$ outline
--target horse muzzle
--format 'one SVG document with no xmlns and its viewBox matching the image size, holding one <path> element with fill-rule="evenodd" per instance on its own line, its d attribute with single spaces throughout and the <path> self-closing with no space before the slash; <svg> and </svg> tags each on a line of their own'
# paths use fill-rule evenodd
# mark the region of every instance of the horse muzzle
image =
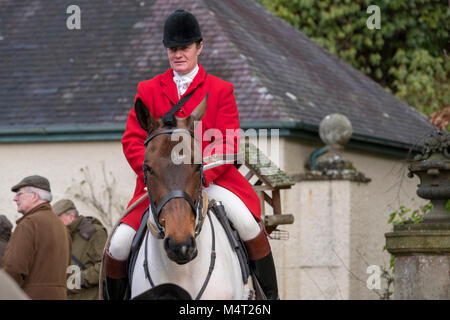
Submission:
<svg viewBox="0 0 450 320">
<path fill-rule="evenodd" d="M 197 256 L 198 252 L 195 239 L 193 236 L 189 236 L 186 240 L 182 242 L 178 242 L 174 240 L 172 236 L 168 235 L 164 240 L 164 249 L 165 249 L 169 259 L 175 262 L 180 265 L 185 264 L 193 260 Z"/>
</svg>

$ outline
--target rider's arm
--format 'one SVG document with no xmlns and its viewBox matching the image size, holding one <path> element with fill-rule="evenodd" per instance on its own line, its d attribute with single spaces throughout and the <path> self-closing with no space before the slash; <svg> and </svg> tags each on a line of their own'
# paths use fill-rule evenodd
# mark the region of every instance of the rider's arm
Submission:
<svg viewBox="0 0 450 320">
<path fill-rule="evenodd" d="M 233 91 L 233 84 L 224 81 L 224 87 L 221 89 L 217 114 L 215 128 L 221 131 L 223 138 L 221 141 L 215 141 L 218 146 L 213 148 L 213 153 L 230 154 L 237 154 L 239 150 L 239 133 L 240 126 L 239 121 L 239 116 Z M 234 164 L 227 164 L 204 171 L 205 181 L 204 186 L 207 187 L 212 182 L 213 182 L 229 169 Z M 228 133 L 232 134 L 227 137 L 227 129 L 229 130 Z M 205 158 L 211 154 L 204 154 Z"/>
<path fill-rule="evenodd" d="M 131 167 L 138 176 L 143 180 L 143 175 L 142 164 L 143 166 L 145 148 L 144 144 L 147 134 L 140 126 L 137 119 L 134 107 L 130 111 L 128 118 L 126 126 L 125 132 L 122 138 L 122 145 L 124 154 L 127 160 Z M 138 86 L 138 92 L 135 98 L 135 101 L 139 96 L 142 99 L 140 92 L 140 83 Z"/>
</svg>

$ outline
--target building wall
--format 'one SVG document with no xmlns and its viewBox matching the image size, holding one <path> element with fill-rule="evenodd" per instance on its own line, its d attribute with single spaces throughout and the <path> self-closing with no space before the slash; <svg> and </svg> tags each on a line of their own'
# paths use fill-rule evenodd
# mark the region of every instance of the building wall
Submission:
<svg viewBox="0 0 450 320">
<path fill-rule="evenodd" d="M 2 178 L 0 182 L 0 214 L 5 214 L 13 222 L 21 217 L 13 200 L 14 193 L 9 189 L 27 175 L 39 174 L 49 179 L 53 196 L 53 202 L 69 195 L 74 201 L 81 214 L 97 216 L 94 209 L 80 201 L 76 200 L 68 189 L 75 191 L 75 186 L 80 184 L 85 178 L 81 169 L 87 166 L 97 189 L 95 193 L 101 203 L 106 203 L 101 194 L 104 189 L 103 163 L 108 180 L 111 181 L 110 173 L 113 173 L 116 180 L 116 198 L 115 202 L 124 206 L 133 194 L 135 174 L 131 170 L 123 154 L 120 142 L 54 142 L 46 143 L 0 144 L 0 174 Z M 89 195 L 87 183 L 83 185 L 84 194 Z M 119 214 L 112 207 L 111 211 L 116 215 L 113 219 L 117 220 Z"/>
<path fill-rule="evenodd" d="M 279 227 L 290 234 L 289 240 L 271 240 L 277 268 L 281 298 L 286 299 L 378 299 L 377 295 L 367 288 L 365 282 L 369 275 L 365 272 L 368 265 L 389 266 L 389 255 L 382 250 L 385 243 L 384 233 L 390 231 L 391 227 L 387 222 L 389 213 L 397 209 L 402 204 L 413 209 L 426 202 L 416 196 L 417 178 L 411 179 L 406 177 L 406 163 L 396 158 L 372 153 L 353 150 L 347 150 L 344 155 L 353 162 L 356 168 L 373 180 L 367 184 L 348 183 L 341 184 L 342 195 L 338 196 L 345 210 L 349 210 L 348 221 L 343 218 L 327 224 L 347 221 L 345 226 L 341 225 L 339 230 L 348 230 L 348 235 L 335 234 L 335 241 L 342 243 L 350 243 L 348 254 L 342 261 L 337 257 L 321 256 L 322 252 L 309 252 L 309 255 L 301 255 L 300 245 L 307 249 L 305 237 L 311 236 L 308 229 L 302 228 L 302 208 L 299 202 L 308 197 L 305 193 L 307 189 L 299 182 L 292 188 L 281 193 L 283 212 L 294 214 L 296 220 L 294 224 Z M 9 189 L 24 177 L 33 174 L 43 175 L 49 179 L 55 201 L 67 196 L 73 199 L 70 189 L 79 184 L 84 178 L 80 169 L 88 167 L 95 182 L 97 196 L 101 197 L 98 193 L 103 190 L 104 182 L 102 167 L 103 163 L 107 173 L 112 172 L 116 180 L 115 202 L 125 206 L 133 193 L 135 176 L 123 155 L 120 142 L 105 142 L 69 142 L 0 144 L 0 213 L 8 216 L 13 223 L 22 216 L 16 212 L 16 206 L 12 199 L 15 194 Z M 322 145 L 297 140 L 292 138 L 280 138 L 280 155 L 271 157 L 287 174 L 296 175 L 304 172 L 304 164 L 310 153 Z M 312 259 L 327 261 L 336 267 L 321 272 L 307 268 Z M 76 204 L 83 215 L 96 215 L 95 211 L 89 206 L 75 199 Z M 319 236 L 325 219 L 318 219 L 318 224 L 315 230 Z M 119 219 L 119 213 L 115 211 L 113 221 Z M 326 217 L 322 211 L 315 214 L 321 217 Z M 344 276 L 343 270 L 347 272 L 348 277 Z M 334 288 L 328 283 L 335 283 Z M 341 273 L 333 273 L 339 269 Z"/>
<path fill-rule="evenodd" d="M 323 241 L 329 235 L 320 235 L 320 230 L 347 230 L 339 224 L 348 216 L 338 217 L 340 211 L 328 207 L 339 202 L 343 209 L 348 204 L 350 226 L 347 227 L 348 234 L 334 234 L 334 241 L 340 244 L 348 242 L 349 249 L 348 256 L 336 258 L 336 254 L 325 251 L 316 252 L 324 262 L 327 269 L 327 278 L 323 273 L 313 269 L 315 256 L 311 253 L 310 262 L 302 249 L 301 239 L 310 237 L 314 230 L 309 231 L 301 225 L 306 223 L 305 210 L 302 205 L 309 196 L 304 194 L 308 190 L 319 192 L 330 182 L 314 181 L 316 188 L 309 184 L 309 189 L 302 186 L 303 182 L 299 182 L 290 189 L 282 192 L 283 213 L 294 214 L 295 224 L 278 227 L 289 232 L 289 240 L 271 240 L 277 267 L 281 297 L 285 299 L 340 299 L 344 297 L 352 299 L 379 299 L 373 290 L 367 289 L 366 282 L 370 274 L 366 273 L 368 266 L 375 265 L 388 267 L 390 256 L 383 248 L 385 244 L 384 233 L 391 231 L 392 226 L 387 223 L 390 213 L 398 209 L 401 204 L 409 208 L 417 208 L 427 202 L 415 195 L 419 179 L 415 177 L 411 179 L 407 177 L 407 163 L 400 159 L 379 154 L 354 150 L 346 150 L 343 155 L 352 162 L 356 168 L 372 180 L 368 184 L 351 182 L 334 189 L 345 188 L 346 192 L 337 200 L 331 197 L 329 204 L 322 204 L 335 220 L 324 222 L 325 211 L 313 213 L 317 216 L 317 241 Z M 280 165 L 283 170 L 290 175 L 296 175 L 305 172 L 304 165 L 310 153 L 323 145 L 312 143 L 301 143 L 291 138 L 282 138 L 281 142 Z M 332 274 L 339 268 L 345 270 L 349 276 L 348 280 L 340 279 L 341 273 Z M 347 284 L 349 292 L 347 297 L 345 292 Z M 381 280 L 381 290 L 385 284 Z M 332 224 L 327 229 L 326 224 Z"/>
</svg>

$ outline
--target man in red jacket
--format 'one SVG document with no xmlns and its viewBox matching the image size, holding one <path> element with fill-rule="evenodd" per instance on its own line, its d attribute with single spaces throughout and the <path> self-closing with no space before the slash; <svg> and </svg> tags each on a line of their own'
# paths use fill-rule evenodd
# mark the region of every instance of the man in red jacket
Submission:
<svg viewBox="0 0 450 320">
<path fill-rule="evenodd" d="M 189 99 L 174 116 L 187 117 L 209 92 L 206 111 L 201 123 L 201 138 L 206 130 L 213 129 L 225 138 L 227 133 L 240 129 L 239 120 L 232 84 L 206 73 L 202 66 L 198 63 L 198 58 L 203 48 L 203 43 L 199 25 L 195 16 L 185 10 L 177 10 L 168 17 L 164 26 L 164 44 L 166 48 L 171 68 L 150 80 L 139 83 L 136 98 L 140 98 L 149 109 L 153 117 L 157 119 L 163 116 L 182 98 L 192 93 Z M 259 281 L 268 299 L 278 299 L 278 293 L 275 269 L 269 243 L 263 227 L 258 222 L 260 218 L 260 201 L 250 184 L 232 164 L 226 164 L 204 172 L 205 181 L 204 186 L 209 198 L 222 202 L 229 218 L 237 230 L 247 249 L 251 267 Z M 108 293 L 114 292 L 111 298 L 122 299 L 127 282 L 126 265 L 132 241 L 141 220 L 142 215 L 149 205 L 148 197 L 132 209 L 123 219 L 112 237 L 110 246 L 105 255 L 106 274 Z M 142 166 L 144 162 L 144 142 L 148 134 L 139 126 L 134 107 L 130 112 L 122 141 L 124 153 L 131 167 L 137 175 L 135 192 L 129 206 L 146 193 Z M 227 140 L 224 153 L 237 153 L 239 144 L 237 136 L 233 138 L 231 151 Z M 206 152 L 206 143 L 202 145 L 203 157 Z"/>
</svg>

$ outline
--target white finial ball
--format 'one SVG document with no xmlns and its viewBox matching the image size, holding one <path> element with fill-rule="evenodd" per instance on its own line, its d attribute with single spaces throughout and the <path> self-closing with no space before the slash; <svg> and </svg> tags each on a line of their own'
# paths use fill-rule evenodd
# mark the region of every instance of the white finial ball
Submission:
<svg viewBox="0 0 450 320">
<path fill-rule="evenodd" d="M 319 134 L 322 141 L 327 145 L 339 145 L 343 146 L 350 140 L 352 133 L 352 127 L 351 123 L 347 117 L 338 113 L 334 113 L 326 116 L 320 123 L 319 130 Z"/>
</svg>

